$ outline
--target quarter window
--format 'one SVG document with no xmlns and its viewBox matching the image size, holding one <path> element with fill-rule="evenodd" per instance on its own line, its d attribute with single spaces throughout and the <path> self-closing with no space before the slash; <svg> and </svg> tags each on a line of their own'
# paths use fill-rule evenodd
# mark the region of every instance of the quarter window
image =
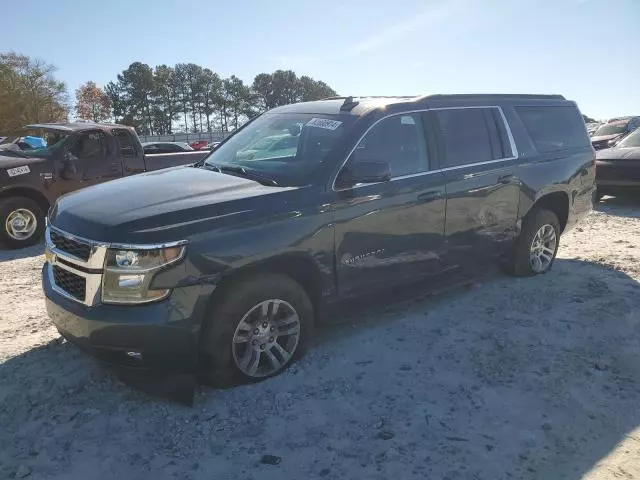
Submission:
<svg viewBox="0 0 640 480">
<path fill-rule="evenodd" d="M 358 144 L 350 157 L 349 162 L 372 161 L 386 162 L 390 165 L 393 178 L 427 171 L 429 167 L 423 126 L 420 114 L 404 114 L 389 117 L 381 121 L 372 128 Z"/>
<path fill-rule="evenodd" d="M 514 108 L 520 117 L 534 145 L 539 152 L 543 153 L 572 148 L 589 146 L 590 142 L 586 132 L 584 121 L 576 107 L 567 106 L 528 106 Z"/>
</svg>

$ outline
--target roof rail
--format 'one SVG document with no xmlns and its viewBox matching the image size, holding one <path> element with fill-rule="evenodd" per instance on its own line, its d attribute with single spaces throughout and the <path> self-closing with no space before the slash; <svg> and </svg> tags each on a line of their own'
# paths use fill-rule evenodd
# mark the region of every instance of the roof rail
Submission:
<svg viewBox="0 0 640 480">
<path fill-rule="evenodd" d="M 480 99 L 501 98 L 508 99 L 506 98 L 523 99 L 546 99 L 567 100 L 563 95 L 553 94 L 436 94 L 432 95 L 425 95 L 419 99 L 471 99 L 475 98 Z"/>
</svg>

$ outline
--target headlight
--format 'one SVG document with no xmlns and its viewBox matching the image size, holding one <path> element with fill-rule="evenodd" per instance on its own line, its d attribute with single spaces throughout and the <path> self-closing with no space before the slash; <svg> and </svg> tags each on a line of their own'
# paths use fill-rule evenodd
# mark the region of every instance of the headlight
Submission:
<svg viewBox="0 0 640 480">
<path fill-rule="evenodd" d="M 151 290 L 150 286 L 154 276 L 161 269 L 182 259 L 185 251 L 185 245 L 164 248 L 150 249 L 108 249 L 102 286 L 102 302 L 107 303 L 117 303 L 121 304 L 144 303 L 162 299 L 169 295 L 170 290 L 166 289 L 158 290 Z"/>
</svg>

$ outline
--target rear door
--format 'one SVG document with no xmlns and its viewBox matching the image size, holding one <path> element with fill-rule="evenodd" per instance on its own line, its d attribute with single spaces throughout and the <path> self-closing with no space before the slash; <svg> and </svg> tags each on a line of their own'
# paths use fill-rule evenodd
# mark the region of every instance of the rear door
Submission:
<svg viewBox="0 0 640 480">
<path fill-rule="evenodd" d="M 140 173 L 145 171 L 145 167 L 143 153 L 138 142 L 131 131 L 121 128 L 116 128 L 112 130 L 113 137 L 115 138 L 122 166 L 122 171 L 124 176 Z"/>
<path fill-rule="evenodd" d="M 482 270 L 502 256 L 509 253 L 515 237 L 519 200 L 520 181 L 516 174 L 515 164 L 517 155 L 516 147 L 501 110 L 497 107 L 467 107 L 457 108 L 433 109 L 428 115 L 437 134 L 440 165 L 446 184 L 446 213 L 445 236 L 447 244 L 447 262 L 449 266 L 460 266 L 467 270 Z"/>
<path fill-rule="evenodd" d="M 335 222 L 336 266 L 340 295 L 349 296 L 388 288 L 399 283 L 414 281 L 422 276 L 438 274 L 443 270 L 440 255 L 444 245 L 445 191 L 443 174 L 433 170 L 420 113 L 391 115 L 375 124 L 359 142 L 351 154 L 344 168 L 360 161 L 384 161 L 390 165 L 393 177 L 390 181 L 371 184 L 362 184 L 340 189 L 339 181 L 335 187 L 337 197 L 332 206 Z"/>
</svg>

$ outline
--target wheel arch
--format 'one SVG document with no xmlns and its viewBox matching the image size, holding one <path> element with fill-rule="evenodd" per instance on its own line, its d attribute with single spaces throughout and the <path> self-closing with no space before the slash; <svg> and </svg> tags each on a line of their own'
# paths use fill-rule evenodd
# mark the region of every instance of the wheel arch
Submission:
<svg viewBox="0 0 640 480">
<path fill-rule="evenodd" d="M 569 195 L 564 191 L 552 191 L 554 192 L 549 192 L 542 195 L 532 204 L 526 215 L 528 215 L 536 209 L 545 209 L 554 213 L 557 217 L 563 232 L 568 222 L 570 204 L 569 199 Z"/>
<path fill-rule="evenodd" d="M 51 204 L 48 198 L 42 193 L 35 188 L 23 186 L 16 186 L 0 190 L 0 201 L 10 198 L 19 197 L 26 197 L 36 202 L 40 207 L 46 217 Z"/>
<path fill-rule="evenodd" d="M 224 297 L 226 291 L 239 281 L 251 276 L 270 273 L 284 275 L 294 280 L 301 286 L 308 296 L 314 309 L 318 309 L 321 303 L 323 288 L 323 277 L 319 266 L 311 257 L 305 254 L 283 254 L 259 261 L 230 270 L 221 275 L 217 283 L 211 299 L 212 304 Z"/>
</svg>

